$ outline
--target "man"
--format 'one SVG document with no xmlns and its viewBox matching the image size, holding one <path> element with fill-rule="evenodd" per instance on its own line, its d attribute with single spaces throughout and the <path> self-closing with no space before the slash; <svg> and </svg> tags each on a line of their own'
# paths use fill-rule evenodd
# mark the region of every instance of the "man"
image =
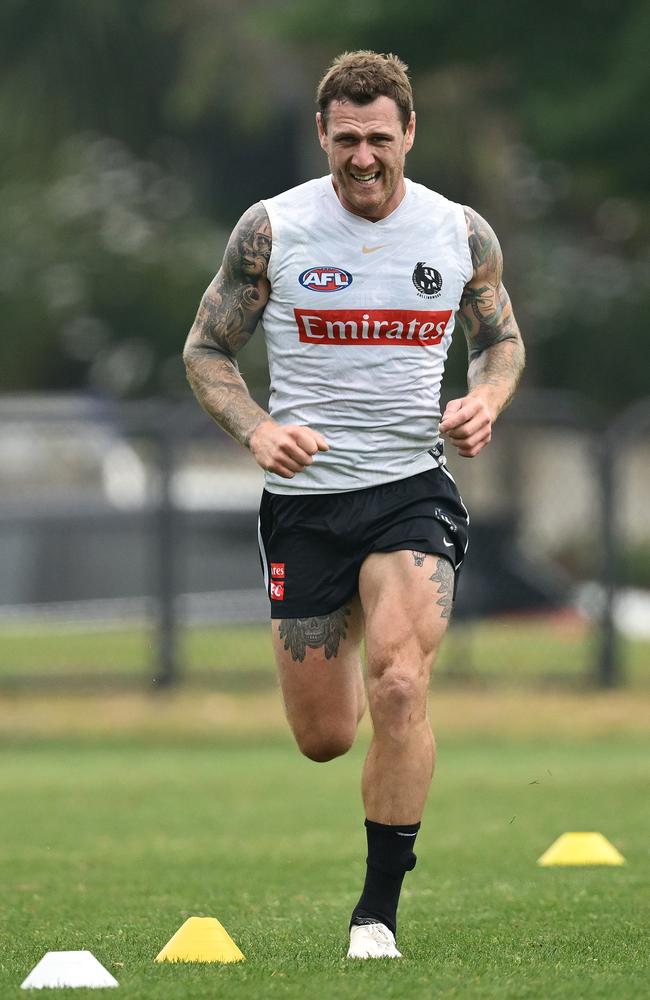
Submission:
<svg viewBox="0 0 650 1000">
<path fill-rule="evenodd" d="M 404 874 L 415 866 L 413 848 L 433 772 L 435 747 L 427 716 L 428 675 L 451 616 L 456 577 L 467 546 L 468 516 L 445 464 L 440 433 L 465 457 L 475 457 L 490 440 L 493 422 L 512 397 L 524 363 L 524 348 L 501 277 L 502 257 L 496 236 L 480 216 L 403 177 L 405 158 L 415 139 L 415 117 L 406 66 L 394 56 L 359 50 L 336 58 L 318 87 L 317 129 L 332 173 L 251 207 L 230 237 L 220 272 L 206 291 L 184 350 L 188 376 L 199 402 L 222 427 L 250 451 L 267 476 L 260 512 L 260 550 L 271 607 L 274 647 L 288 721 L 301 751 L 315 761 L 327 761 L 349 750 L 366 705 L 359 650 L 365 640 L 368 698 L 374 732 L 362 778 L 368 848 L 365 885 L 350 922 L 349 958 L 401 957 L 395 942 L 397 906 Z M 270 415 L 251 399 L 234 358 L 263 320 L 271 373 Z M 440 421 L 440 383 L 455 319 L 469 344 L 468 394 L 449 402 Z"/>
</svg>

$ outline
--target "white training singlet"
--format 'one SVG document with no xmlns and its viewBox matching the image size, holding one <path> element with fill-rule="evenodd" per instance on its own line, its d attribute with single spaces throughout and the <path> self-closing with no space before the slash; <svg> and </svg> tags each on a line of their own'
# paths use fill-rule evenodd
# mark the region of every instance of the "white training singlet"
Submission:
<svg viewBox="0 0 650 1000">
<path fill-rule="evenodd" d="M 291 480 L 266 472 L 266 489 L 273 493 L 300 494 L 339 492 L 371 486 L 420 473 L 439 464 L 430 451 L 438 442 L 441 380 L 461 295 L 473 272 L 463 207 L 422 186 L 406 179 L 406 195 L 390 216 L 374 223 L 347 211 L 340 203 L 329 175 L 306 183 L 263 202 L 272 228 L 272 252 L 267 270 L 272 290 L 262 318 L 267 345 L 271 381 L 269 413 L 280 424 L 305 424 L 324 435 L 331 449 L 315 456 L 314 463 Z"/>
</svg>

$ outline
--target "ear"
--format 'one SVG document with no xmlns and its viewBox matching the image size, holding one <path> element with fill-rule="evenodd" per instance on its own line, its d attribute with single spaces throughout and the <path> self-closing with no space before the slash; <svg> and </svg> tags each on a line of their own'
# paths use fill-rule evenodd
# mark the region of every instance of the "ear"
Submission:
<svg viewBox="0 0 650 1000">
<path fill-rule="evenodd" d="M 322 149 L 326 152 L 328 151 L 328 142 L 326 130 L 323 123 L 321 112 L 317 112 L 316 117 L 316 121 L 319 141 Z"/>
<path fill-rule="evenodd" d="M 406 152 L 410 151 L 414 142 L 416 126 L 416 119 L 415 112 L 411 112 L 410 119 L 405 134 L 405 144 Z"/>
</svg>

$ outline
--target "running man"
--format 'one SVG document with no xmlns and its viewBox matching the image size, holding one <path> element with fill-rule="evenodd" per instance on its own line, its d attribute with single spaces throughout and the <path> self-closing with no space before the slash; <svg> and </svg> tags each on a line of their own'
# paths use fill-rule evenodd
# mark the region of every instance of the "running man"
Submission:
<svg viewBox="0 0 650 1000">
<path fill-rule="evenodd" d="M 266 475 L 260 511 L 260 549 L 271 610 L 274 648 L 288 721 L 302 754 L 322 763 L 345 753 L 352 745 L 366 701 L 359 646 L 365 638 L 367 692 L 374 734 L 363 770 L 362 789 L 368 850 L 364 887 L 350 919 L 349 958 L 401 957 L 396 945 L 397 908 L 404 874 L 415 866 L 414 845 L 434 769 L 435 745 L 426 712 L 430 671 L 451 616 L 457 576 L 466 552 L 468 515 L 445 464 L 441 434 L 465 458 L 475 457 L 489 443 L 495 418 L 511 400 L 524 364 L 523 344 L 502 279 L 502 255 L 495 233 L 477 213 L 404 177 L 405 158 L 415 139 L 415 116 L 407 68 L 397 57 L 363 50 L 338 56 L 318 85 L 316 127 L 331 173 L 252 206 L 241 218 L 228 242 L 222 266 L 203 298 L 184 351 L 189 380 L 200 404 L 223 429 L 249 450 Z M 270 413 L 253 402 L 234 359 L 262 321 L 271 373 Z M 449 402 L 441 418 L 439 401 L 444 364 L 456 321 L 468 340 L 468 394 Z"/>
</svg>

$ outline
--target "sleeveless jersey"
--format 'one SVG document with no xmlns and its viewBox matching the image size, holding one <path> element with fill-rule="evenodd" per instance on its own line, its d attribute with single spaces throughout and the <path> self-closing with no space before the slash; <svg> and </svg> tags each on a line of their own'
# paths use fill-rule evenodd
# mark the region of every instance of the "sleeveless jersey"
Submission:
<svg viewBox="0 0 650 1000">
<path fill-rule="evenodd" d="M 267 270 L 272 290 L 262 318 L 270 364 L 270 415 L 281 424 L 304 424 L 324 434 L 331 450 L 315 455 L 313 464 L 290 480 L 266 472 L 266 489 L 273 493 L 300 494 L 338 492 L 367 487 L 417 474 L 439 463 L 432 450 L 438 442 L 441 379 L 463 288 L 473 273 L 463 208 L 407 178 L 405 198 L 388 217 L 373 223 L 346 210 L 340 203 L 329 175 L 306 183 L 263 202 L 272 227 L 272 252 Z"/>
</svg>

